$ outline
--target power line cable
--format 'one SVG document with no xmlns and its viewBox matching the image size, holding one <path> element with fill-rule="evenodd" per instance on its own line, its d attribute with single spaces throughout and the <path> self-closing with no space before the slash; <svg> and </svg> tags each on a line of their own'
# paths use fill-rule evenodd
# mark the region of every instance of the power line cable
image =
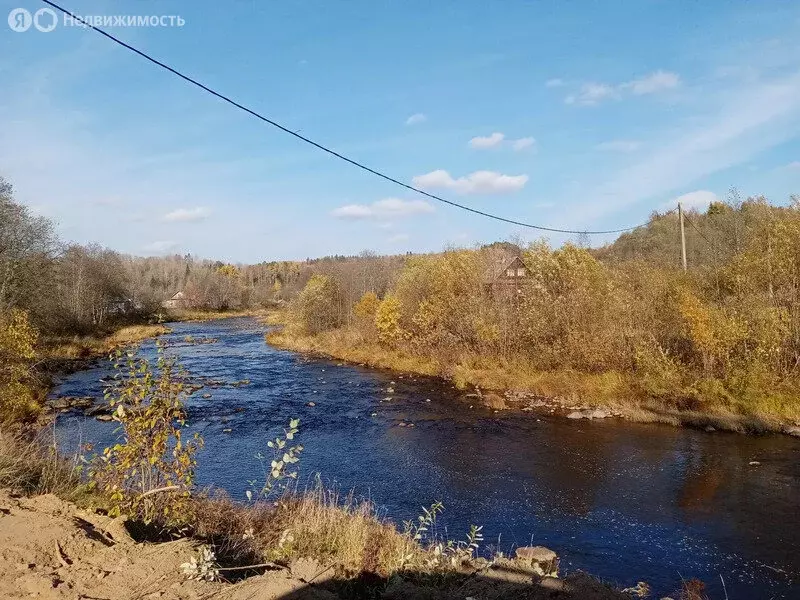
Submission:
<svg viewBox="0 0 800 600">
<path fill-rule="evenodd" d="M 692 220 L 687 217 L 684 212 L 684 220 L 689 223 L 692 228 L 710 245 L 716 253 L 718 247 L 717 244 L 704 235 L 700 229 L 694 224 Z"/>
<path fill-rule="evenodd" d="M 484 217 L 519 226 L 543 231 L 559 233 L 597 235 L 627 232 L 646 225 L 649 221 L 630 227 L 608 230 L 573 230 L 536 225 L 485 212 L 441 197 L 405 183 L 335 151 L 298 133 L 220 93 L 159 60 L 126 43 L 100 28 L 95 26 L 50 0 L 41 0 L 46 4 L 100 34 L 108 39 L 202 90 L 268 124 L 316 148 L 356 167 L 397 185 L 437 201 Z"/>
</svg>

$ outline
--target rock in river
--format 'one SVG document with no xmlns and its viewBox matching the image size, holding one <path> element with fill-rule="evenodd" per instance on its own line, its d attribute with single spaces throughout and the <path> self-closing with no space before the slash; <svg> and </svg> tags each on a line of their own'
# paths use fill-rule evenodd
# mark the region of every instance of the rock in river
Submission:
<svg viewBox="0 0 800 600">
<path fill-rule="evenodd" d="M 111 414 L 112 408 L 110 404 L 103 402 L 105 403 L 98 404 L 85 409 L 84 414 L 86 416 L 94 416 Z"/>
<path fill-rule="evenodd" d="M 527 566 L 533 567 L 536 573 L 542 576 L 557 576 L 558 568 L 558 558 L 555 552 L 543 546 L 535 546 L 531 547 L 521 547 L 516 549 L 516 559 Z"/>
<path fill-rule="evenodd" d="M 59 397 L 47 401 L 46 404 L 54 410 L 65 410 L 78 407 L 83 408 L 91 406 L 94 401 L 94 397 Z"/>
<path fill-rule="evenodd" d="M 784 430 L 785 433 L 796 437 L 800 437 L 800 426 L 787 426 Z"/>
<path fill-rule="evenodd" d="M 574 411 L 567 415 L 567 418 L 572 419 L 603 419 L 608 417 L 611 415 L 609 413 L 601 409 L 590 409 L 586 410 Z"/>
</svg>

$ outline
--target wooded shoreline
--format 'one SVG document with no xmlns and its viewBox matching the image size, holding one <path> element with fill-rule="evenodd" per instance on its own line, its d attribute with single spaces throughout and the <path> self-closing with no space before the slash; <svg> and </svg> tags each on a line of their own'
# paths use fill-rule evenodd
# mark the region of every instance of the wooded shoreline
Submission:
<svg viewBox="0 0 800 600">
<path fill-rule="evenodd" d="M 555 415 L 575 419 L 599 418 L 595 410 L 599 409 L 606 414 L 600 418 L 618 418 L 639 423 L 653 423 L 715 431 L 755 434 L 780 433 L 800 438 L 800 428 L 795 424 L 783 422 L 767 415 L 749 415 L 730 412 L 707 412 L 692 410 L 682 410 L 660 406 L 637 390 L 630 380 L 631 375 L 618 373 L 590 374 L 567 370 L 561 371 L 520 373 L 507 365 L 485 365 L 481 368 L 459 364 L 443 369 L 433 360 L 389 350 L 379 345 L 345 345 L 339 335 L 302 335 L 286 330 L 286 311 L 273 311 L 259 321 L 274 327 L 264 335 L 267 343 L 278 348 L 317 357 L 404 374 L 413 374 L 439 378 L 477 398 L 477 403 L 496 411 L 520 411 Z"/>
</svg>

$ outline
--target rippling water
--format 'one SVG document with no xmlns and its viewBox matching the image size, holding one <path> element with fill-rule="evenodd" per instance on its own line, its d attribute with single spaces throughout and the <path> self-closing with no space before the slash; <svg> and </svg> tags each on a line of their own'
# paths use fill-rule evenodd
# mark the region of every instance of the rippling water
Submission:
<svg viewBox="0 0 800 600">
<path fill-rule="evenodd" d="M 800 441 L 782 436 L 753 437 L 611 421 L 575 421 L 539 415 L 498 413 L 475 407 L 449 384 L 433 379 L 371 370 L 274 349 L 264 344 L 264 329 L 252 319 L 231 319 L 202 323 L 179 323 L 168 337 L 176 343 L 172 350 L 190 374 L 226 382 L 249 380 L 249 385 L 203 388 L 188 400 L 189 427 L 203 434 L 206 444 L 198 457 L 198 483 L 224 488 L 234 497 L 243 498 L 248 480 L 262 476 L 256 453 L 271 454 L 265 444 L 291 417 L 301 418 L 301 480 L 310 480 L 318 471 L 329 484 L 371 499 L 395 521 L 416 517 L 422 507 L 440 499 L 446 507 L 438 531 L 461 539 L 472 523 L 484 525 L 485 542 L 507 551 L 516 545 L 542 544 L 559 552 L 565 570 L 583 569 L 624 586 L 647 580 L 660 596 L 674 591 L 682 578 L 698 577 L 707 582 L 712 597 L 723 598 L 721 574 L 730 598 L 800 598 Z M 58 419 L 57 432 L 63 452 L 74 452 L 81 441 L 104 445 L 115 438 L 115 425 L 67 412 Z M 102 397 L 102 378 L 111 370 L 106 363 L 69 376 L 54 390 L 54 395 Z M 186 335 L 218 338 L 217 343 L 193 345 L 181 343 Z M 152 356 L 153 343 L 144 345 L 141 352 Z M 399 422 L 414 423 L 415 427 L 400 427 Z"/>
</svg>

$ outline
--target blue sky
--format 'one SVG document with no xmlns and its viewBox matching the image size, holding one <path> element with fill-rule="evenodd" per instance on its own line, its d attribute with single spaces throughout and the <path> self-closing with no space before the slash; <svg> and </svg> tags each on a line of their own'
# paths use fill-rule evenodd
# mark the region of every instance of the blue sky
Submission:
<svg viewBox="0 0 800 600">
<path fill-rule="evenodd" d="M 108 27 L 113 34 L 279 122 L 401 180 L 478 209 L 537 224 L 575 229 L 610 229 L 637 223 L 684 195 L 686 203 L 700 206 L 736 185 L 743 195 L 764 194 L 778 204 L 800 189 L 800 6 L 797 2 L 669 1 L 548 2 L 422 1 L 108 1 L 62 0 L 62 5 L 81 15 L 181 15 L 184 27 Z M 42 8 L 36 0 L 0 0 L 0 172 L 15 184 L 18 199 L 56 221 L 63 239 L 99 243 L 130 254 L 187 253 L 241 262 L 310 257 L 337 253 L 426 251 L 509 238 L 537 239 L 540 233 L 494 222 L 430 201 L 331 158 L 197 90 L 89 30 L 59 24 L 53 32 L 12 31 L 4 18 L 13 7 Z M 550 236 L 555 245 L 571 236 Z"/>
</svg>

